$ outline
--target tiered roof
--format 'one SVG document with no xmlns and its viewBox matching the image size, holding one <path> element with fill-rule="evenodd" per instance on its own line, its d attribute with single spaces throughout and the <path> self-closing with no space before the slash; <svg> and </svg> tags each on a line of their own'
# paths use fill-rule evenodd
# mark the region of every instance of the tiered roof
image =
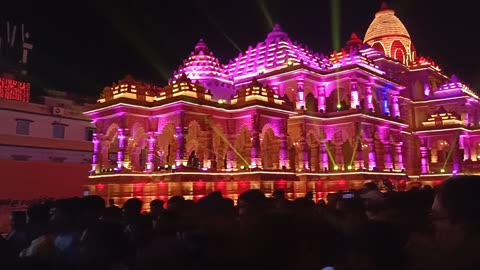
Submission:
<svg viewBox="0 0 480 270">
<path fill-rule="evenodd" d="M 198 80 L 215 79 L 231 84 L 232 84 L 232 80 L 227 74 L 217 58 L 213 54 L 209 49 L 207 45 L 202 38 L 196 45 L 194 50 L 178 69 L 178 70 L 174 72 L 174 79 L 179 79 L 184 73 L 189 78 L 194 81 Z"/>
<path fill-rule="evenodd" d="M 234 97 L 231 102 L 231 104 L 235 104 L 239 103 L 239 104 L 250 101 L 257 100 L 274 103 L 280 105 L 284 103 L 270 86 L 264 86 L 254 78 L 250 84 L 246 87 L 239 89 Z"/>
<path fill-rule="evenodd" d="M 306 47 L 300 44 L 291 41 L 287 34 L 281 30 L 280 26 L 276 24 L 271 33 L 269 33 L 265 41 L 258 43 L 255 48 L 250 46 L 244 54 L 240 53 L 238 57 L 225 66 L 227 70 L 235 80 L 252 78 L 262 73 L 267 72 L 288 66 L 302 63 L 310 67 L 317 69 L 322 69 L 321 59 L 318 54 L 315 54 Z"/>
<path fill-rule="evenodd" d="M 147 83 L 135 80 L 131 75 L 127 75 L 124 79 L 119 80 L 118 83 L 113 83 L 111 87 L 105 87 L 102 92 L 100 99 L 97 101 L 100 103 L 119 98 L 127 98 L 140 100 L 147 101 L 153 101 L 153 97 L 162 90 L 162 88 L 154 85 L 147 84 Z"/>
<path fill-rule="evenodd" d="M 177 80 L 173 80 L 168 86 L 164 87 L 162 92 L 157 93 L 155 99 L 156 101 L 160 100 L 164 100 L 170 98 L 180 96 L 187 96 L 200 99 L 211 100 L 212 95 L 202 84 L 198 83 L 193 83 L 191 79 L 187 77 L 184 72 Z"/>
<path fill-rule="evenodd" d="M 451 125 L 462 124 L 462 121 L 461 121 L 456 113 L 448 112 L 446 110 L 442 105 L 439 109 L 428 117 L 427 121 L 422 122 L 422 125 L 425 127 L 441 126 L 446 125 Z"/>
<path fill-rule="evenodd" d="M 479 96 L 470 87 L 459 81 L 455 75 L 453 75 L 449 81 L 440 86 L 436 89 L 434 89 L 434 97 L 443 97 L 441 98 L 447 97 L 458 96 L 458 95 L 463 93 L 467 95 L 471 96 L 479 100 Z"/>
</svg>

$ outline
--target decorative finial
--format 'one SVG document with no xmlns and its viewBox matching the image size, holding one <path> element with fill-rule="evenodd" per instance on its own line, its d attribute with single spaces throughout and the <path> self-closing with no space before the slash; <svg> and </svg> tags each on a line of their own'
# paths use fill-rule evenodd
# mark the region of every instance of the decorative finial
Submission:
<svg viewBox="0 0 480 270">
<path fill-rule="evenodd" d="M 450 79 L 450 82 L 455 83 L 457 83 L 459 81 L 457 76 L 454 74 L 453 74 Z"/>
<path fill-rule="evenodd" d="M 274 26 L 272 31 L 275 32 L 281 32 L 282 31 L 280 26 L 277 22 Z"/>
<path fill-rule="evenodd" d="M 389 8 L 386 2 L 382 2 L 380 10 L 385 10 L 389 9 Z"/>
<path fill-rule="evenodd" d="M 279 24 L 275 24 L 272 30 L 267 36 L 266 42 L 269 43 L 275 41 L 283 40 L 287 40 L 288 39 L 288 35 L 284 32 L 282 30 Z"/>
<path fill-rule="evenodd" d="M 198 41 L 198 42 L 195 47 L 195 53 L 197 54 L 201 51 L 205 53 L 203 54 L 208 54 L 209 52 L 207 44 L 206 44 L 202 38 Z"/>
</svg>

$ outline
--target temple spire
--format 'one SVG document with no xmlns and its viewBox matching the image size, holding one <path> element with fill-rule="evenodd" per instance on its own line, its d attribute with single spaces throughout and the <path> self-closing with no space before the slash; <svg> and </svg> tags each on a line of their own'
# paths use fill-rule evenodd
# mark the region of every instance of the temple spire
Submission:
<svg viewBox="0 0 480 270">
<path fill-rule="evenodd" d="M 391 9 L 387 6 L 389 5 L 385 2 L 382 2 L 381 6 L 380 11 L 385 10 Z"/>
<path fill-rule="evenodd" d="M 204 54 L 208 54 L 209 52 L 208 46 L 207 45 L 202 38 L 198 41 L 198 42 L 195 47 L 195 54 L 198 54 L 201 50 Z"/>
</svg>

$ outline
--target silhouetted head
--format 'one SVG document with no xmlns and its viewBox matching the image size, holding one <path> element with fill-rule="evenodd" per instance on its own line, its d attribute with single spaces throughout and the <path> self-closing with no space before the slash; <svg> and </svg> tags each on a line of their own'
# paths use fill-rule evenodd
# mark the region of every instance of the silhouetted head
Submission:
<svg viewBox="0 0 480 270">
<path fill-rule="evenodd" d="M 239 215 L 242 215 L 247 213 L 251 213 L 259 211 L 263 209 L 267 200 L 264 193 L 257 189 L 252 189 L 244 192 L 239 195 L 238 200 L 239 211 Z"/>
<path fill-rule="evenodd" d="M 123 205 L 122 210 L 124 215 L 128 222 L 134 219 L 139 215 L 141 214 L 142 207 L 143 203 L 139 198 L 129 198 Z"/>
<path fill-rule="evenodd" d="M 25 211 L 12 211 L 10 217 L 10 222 L 11 228 L 12 230 L 16 230 L 23 229 L 25 226 L 27 222 L 27 215 Z"/>
<path fill-rule="evenodd" d="M 446 180 L 438 187 L 438 191 L 435 197 L 432 209 L 432 219 L 436 232 L 437 240 L 444 245 L 456 246 L 464 241 L 469 236 L 474 235 L 478 236 L 480 232 L 480 202 L 478 199 L 478 193 L 480 189 L 480 176 L 455 176 Z"/>
<path fill-rule="evenodd" d="M 159 199 L 155 199 L 150 202 L 150 212 L 152 216 L 158 216 L 164 209 L 164 201 Z"/>
<path fill-rule="evenodd" d="M 185 202 L 185 198 L 182 196 L 181 196 L 175 195 L 177 196 L 173 196 L 167 200 L 167 209 L 170 211 L 182 211 L 184 207 Z"/>
</svg>

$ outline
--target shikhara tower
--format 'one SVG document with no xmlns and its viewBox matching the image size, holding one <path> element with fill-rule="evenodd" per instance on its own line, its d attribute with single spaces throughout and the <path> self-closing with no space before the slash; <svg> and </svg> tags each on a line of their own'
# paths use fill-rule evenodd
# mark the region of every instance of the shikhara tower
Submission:
<svg viewBox="0 0 480 270">
<path fill-rule="evenodd" d="M 341 51 L 324 56 L 291 39 L 277 24 L 262 42 L 248 48 L 226 64 L 221 64 L 203 40 L 199 41 L 190 55 L 177 70 L 167 86 L 161 87 L 146 84 L 128 77 L 104 89 L 96 108 L 85 113 L 95 121 L 96 127 L 91 175 L 87 186 L 92 193 L 121 200 L 134 196 L 150 199 L 179 195 L 197 199 L 216 189 L 234 199 L 243 191 L 250 188 L 259 188 L 268 194 L 276 189 L 283 188 L 291 199 L 312 191 L 318 199 L 330 192 L 360 187 L 366 181 L 391 181 L 397 189 L 404 189 L 409 185 L 436 184 L 452 174 L 475 173 L 480 170 L 480 100 L 476 93 L 453 75 L 444 74 L 434 62 L 425 57 L 417 56 L 410 35 L 393 10 L 383 5 L 366 32 L 364 41 L 354 33 Z"/>
</svg>

